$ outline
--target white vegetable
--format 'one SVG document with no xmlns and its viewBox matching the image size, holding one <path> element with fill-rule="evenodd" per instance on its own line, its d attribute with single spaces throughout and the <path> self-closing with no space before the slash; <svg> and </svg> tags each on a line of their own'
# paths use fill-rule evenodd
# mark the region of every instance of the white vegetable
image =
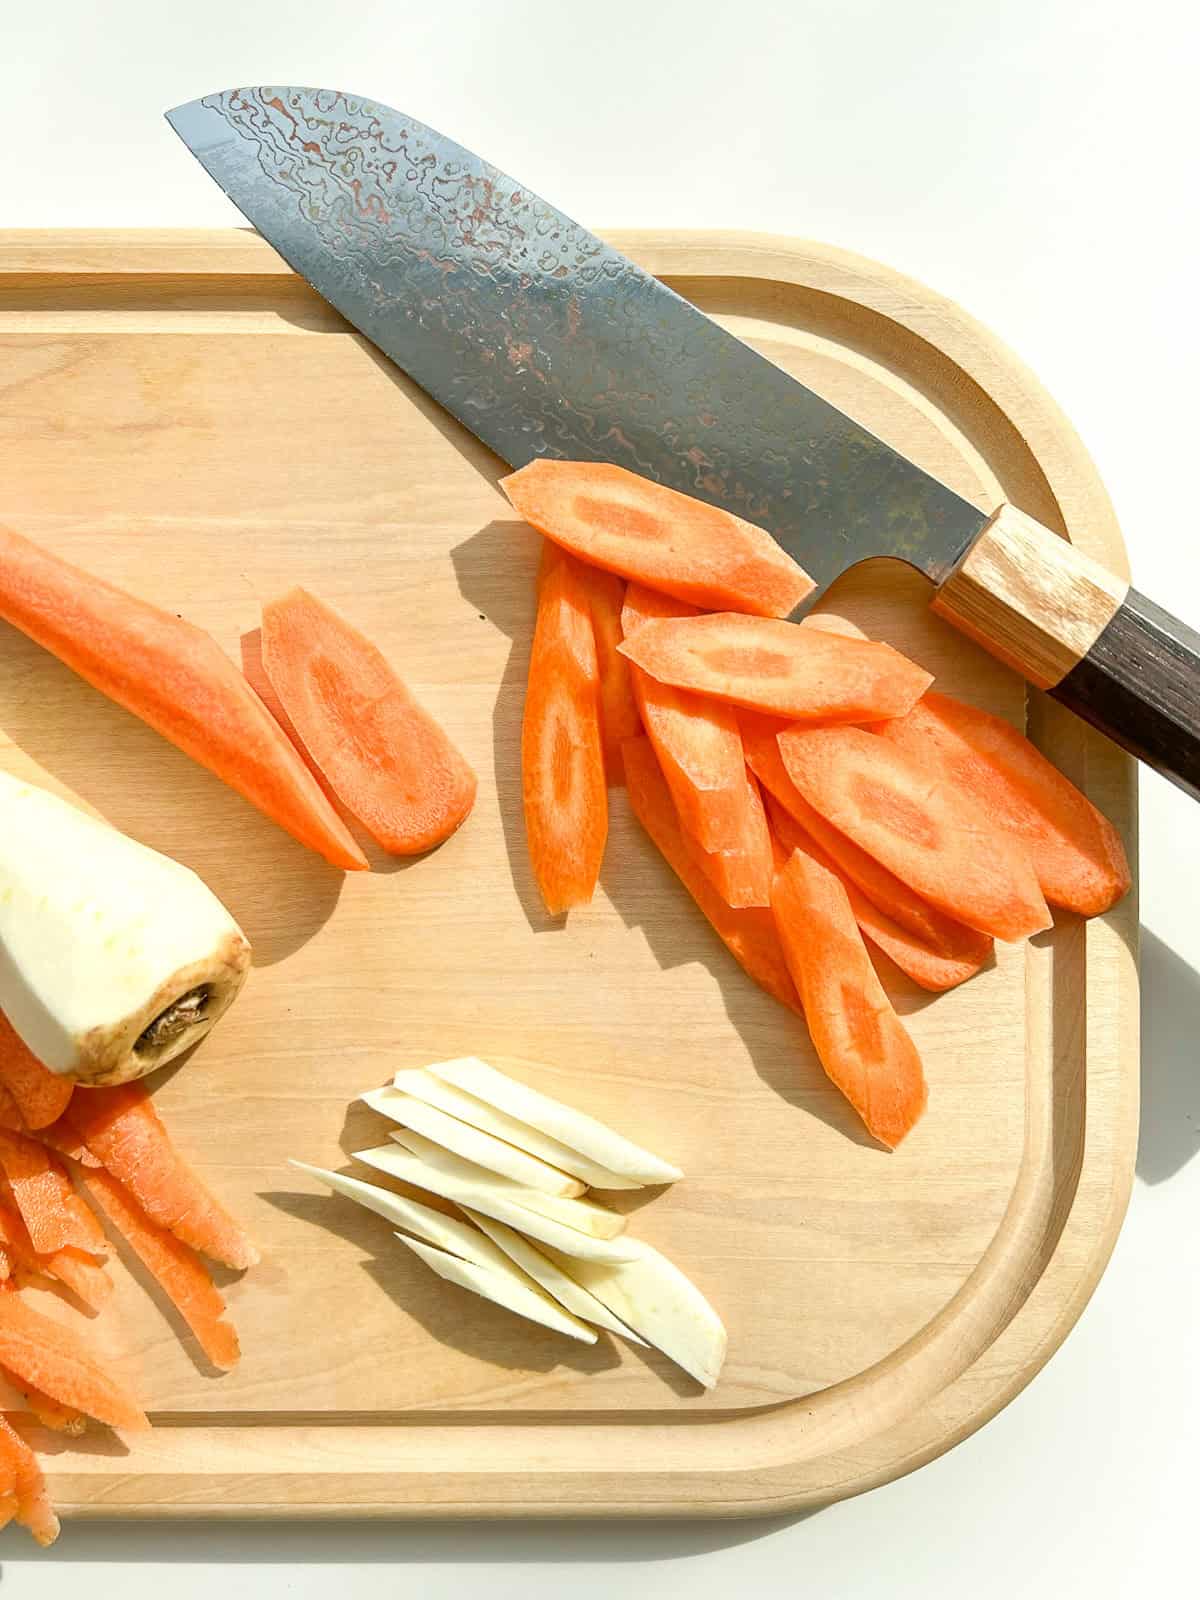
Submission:
<svg viewBox="0 0 1200 1600">
<path fill-rule="evenodd" d="M 568 1255 L 606 1262 L 626 1260 L 633 1253 L 626 1239 L 598 1239 L 532 1211 L 510 1199 L 511 1193 L 532 1194 L 484 1172 L 479 1183 L 455 1176 L 394 1143 L 355 1153 L 355 1158 L 383 1172 L 494 1218 Z"/>
<path fill-rule="evenodd" d="M 475 1057 L 429 1065 L 428 1072 L 574 1149 L 608 1169 L 644 1185 L 672 1183 L 684 1176 L 679 1169 L 621 1136 L 601 1122 L 520 1083 Z"/>
<path fill-rule="evenodd" d="M 726 1355 L 727 1333 L 715 1311 L 691 1281 L 659 1251 L 641 1241 L 627 1240 L 635 1252 L 633 1258 L 617 1265 L 578 1260 L 550 1250 L 557 1264 L 625 1322 L 708 1389 L 715 1385 Z"/>
<path fill-rule="evenodd" d="M 359 1097 L 375 1111 L 423 1135 L 463 1158 L 526 1187 L 565 1198 L 583 1194 L 585 1185 L 576 1178 L 444 1111 L 394 1087 L 385 1087 L 365 1092 Z"/>
<path fill-rule="evenodd" d="M 465 1208 L 467 1216 L 519 1267 L 558 1302 L 583 1320 L 602 1327 L 636 1345 L 644 1345 L 644 1341 L 590 1293 L 516 1231 L 493 1219 Z"/>
<path fill-rule="evenodd" d="M 607 1169 L 575 1150 L 447 1082 L 425 1069 L 406 1069 L 396 1072 L 393 1081 L 394 1087 L 539 1158 L 550 1166 L 572 1175 L 591 1188 L 605 1190 L 635 1189 L 642 1186 L 640 1182 Z"/>
<path fill-rule="evenodd" d="M 0 771 L 0 1007 L 31 1052 L 54 1073 L 91 1084 L 114 1084 L 134 1079 L 174 1058 L 206 1034 L 236 997 L 250 965 L 250 946 L 234 920 L 204 883 L 186 867 L 138 843 L 53 794 Z"/>
<path fill-rule="evenodd" d="M 500 1192 L 517 1205 L 597 1238 L 613 1238 L 626 1230 L 627 1222 L 624 1216 L 588 1201 L 552 1196 L 512 1182 L 459 1157 L 410 1129 L 390 1132 L 390 1138 L 427 1163 L 462 1181 L 497 1186 Z"/>
<path fill-rule="evenodd" d="M 398 1232 L 396 1237 L 423 1260 L 442 1278 L 496 1303 L 526 1318 L 585 1343 L 596 1343 L 596 1335 L 590 1328 L 561 1308 L 532 1283 L 523 1284 L 515 1274 L 498 1272 L 461 1259 Z"/>
</svg>

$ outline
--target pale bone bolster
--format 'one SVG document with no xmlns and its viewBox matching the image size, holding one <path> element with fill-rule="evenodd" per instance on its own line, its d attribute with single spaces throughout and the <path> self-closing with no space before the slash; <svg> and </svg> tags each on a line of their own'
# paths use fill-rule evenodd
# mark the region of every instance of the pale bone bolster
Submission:
<svg viewBox="0 0 1200 1600">
<path fill-rule="evenodd" d="M 1089 651 L 1125 599 L 1129 586 L 1042 525 L 1010 504 L 997 511 L 934 597 L 932 609 L 1042 690 L 1056 686 Z"/>
</svg>

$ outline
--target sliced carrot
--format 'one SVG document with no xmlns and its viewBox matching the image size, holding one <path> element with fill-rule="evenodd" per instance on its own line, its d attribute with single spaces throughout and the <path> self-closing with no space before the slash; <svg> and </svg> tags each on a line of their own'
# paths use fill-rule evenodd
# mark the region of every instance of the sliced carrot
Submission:
<svg viewBox="0 0 1200 1600">
<path fill-rule="evenodd" d="M 929 686 L 933 676 L 885 644 L 775 620 L 721 613 L 649 622 L 621 645 L 622 652 L 655 680 L 774 716 L 820 721 L 863 722 L 903 715 Z"/>
<path fill-rule="evenodd" d="M 37 1421 L 48 1429 L 75 1437 L 82 1435 L 87 1429 L 87 1420 L 84 1414 L 54 1399 L 35 1387 L 17 1378 L 16 1374 L 4 1373 L 6 1380 L 22 1394 L 27 1408 Z"/>
<path fill-rule="evenodd" d="M 1088 916 L 1104 913 L 1130 889 L 1131 876 L 1122 841 L 1111 823 L 1023 734 L 1001 719 L 954 698 L 930 691 L 903 717 L 873 728 L 977 802 L 994 825 L 1016 836 L 1028 852 L 1047 902 Z"/>
<path fill-rule="evenodd" d="M 16 1504 L 15 1519 L 30 1532 L 37 1543 L 44 1547 L 53 1543 L 60 1532 L 60 1524 L 49 1499 L 42 1471 L 32 1450 L 18 1434 L 5 1417 L 0 1416 L 0 1468 Z"/>
<path fill-rule="evenodd" d="M 0 1083 L 16 1105 L 26 1129 L 37 1130 L 55 1121 L 67 1107 L 73 1092 L 73 1081 L 53 1073 L 32 1054 L 4 1015 L 0 1012 Z"/>
<path fill-rule="evenodd" d="M 7 1088 L 0 1082 L 0 1128 L 7 1129 L 18 1132 L 27 1132 L 27 1126 L 13 1097 Z"/>
<path fill-rule="evenodd" d="M 45 1146 L 31 1137 L 4 1131 L 0 1135 L 0 1163 L 34 1248 L 39 1255 L 51 1255 L 67 1246 L 75 1246 L 94 1255 L 107 1255 L 107 1242 L 95 1217 L 74 1191 L 63 1168 Z"/>
<path fill-rule="evenodd" d="M 729 706 L 659 683 L 636 666 L 630 668 L 640 716 L 668 784 L 685 829 L 707 853 L 740 847 L 750 825 L 745 784 L 745 761 L 736 714 Z M 645 587 L 630 584 L 622 616 L 625 638 L 630 638 L 652 619 L 695 616 L 695 608 Z"/>
<path fill-rule="evenodd" d="M 381 652 L 342 616 L 301 587 L 263 606 L 262 651 L 263 666 L 293 728 L 338 800 L 393 855 L 419 854 L 442 842 L 463 823 L 475 802 L 476 780 L 473 771 L 433 718 L 414 699 Z"/>
<path fill-rule="evenodd" d="M 106 1172 L 93 1170 L 81 1174 L 86 1189 L 159 1284 L 188 1325 L 213 1365 L 228 1371 L 238 1362 L 240 1352 L 236 1330 L 226 1320 L 225 1302 L 196 1253 L 167 1230 L 150 1219 L 119 1182 Z"/>
<path fill-rule="evenodd" d="M 920 986 L 932 992 L 944 992 L 974 976 L 983 962 L 944 956 L 882 912 L 773 795 L 767 794 L 766 801 L 771 829 L 780 845 L 784 861 L 796 848 L 802 848 L 820 865 L 837 876 L 844 886 L 853 914 L 861 932 L 901 970 Z M 983 939 L 985 946 L 990 949 L 992 941 Z"/>
<path fill-rule="evenodd" d="M 608 463 L 560 461 L 540 458 L 502 480 L 501 485 L 516 511 L 537 529 L 588 562 L 701 607 L 734 609 L 767 616 L 787 616 L 814 589 L 813 581 L 768 533 L 739 517 Z"/>
<path fill-rule="evenodd" d="M 247 1236 L 179 1156 L 142 1083 L 134 1083 L 79 1092 L 68 1109 L 67 1120 L 106 1169 L 128 1189 L 151 1218 L 190 1246 L 233 1268 L 242 1269 L 258 1263 L 259 1253 Z"/>
<path fill-rule="evenodd" d="M 93 1260 L 88 1254 L 73 1247 L 69 1246 L 48 1256 L 38 1257 L 39 1269 L 47 1276 L 63 1284 L 85 1307 L 94 1312 L 100 1311 L 110 1298 L 113 1290 L 113 1283 L 104 1266 Z"/>
<path fill-rule="evenodd" d="M 1051 926 L 1051 918 L 1027 853 L 1012 836 L 990 825 L 983 810 L 891 742 L 857 728 L 792 729 L 779 733 L 777 742 L 789 777 L 816 811 L 928 901 L 969 926 L 1000 939 L 1018 940 Z"/>
<path fill-rule="evenodd" d="M 592 899 L 602 860 L 609 822 L 599 711 L 599 669 L 586 582 L 579 563 L 565 558 L 547 560 L 539 585 L 537 618 L 530 660 L 522 733 L 522 784 L 525 821 L 531 866 L 547 910 L 554 916 Z"/>
<path fill-rule="evenodd" d="M 677 811 L 649 741 L 641 738 L 626 742 L 623 752 L 631 806 L 640 823 L 735 959 L 756 983 L 787 1007 L 799 1011 L 799 1002 L 770 911 L 755 908 L 735 909 L 728 905 L 698 866 L 682 832 Z"/>
<path fill-rule="evenodd" d="M 23 1383 L 30 1384 L 64 1404 L 114 1428 L 133 1431 L 148 1428 L 148 1422 L 140 1406 L 94 1361 L 73 1330 L 34 1311 L 18 1292 L 0 1295 L 0 1365 L 16 1374 Z"/>
<path fill-rule="evenodd" d="M 620 749 L 625 740 L 640 735 L 642 725 L 633 687 L 631 664 L 618 650 L 624 636 L 622 618 L 627 586 L 619 577 L 595 567 L 586 567 L 585 571 L 600 674 L 600 718 L 607 779 L 610 784 L 624 783 L 624 769 Z"/>
<path fill-rule="evenodd" d="M 742 713 L 740 720 L 747 760 L 756 776 L 830 858 L 845 881 L 852 884 L 888 919 L 944 963 L 930 967 L 930 975 L 941 978 L 958 972 L 955 983 L 977 971 L 993 952 L 992 938 L 943 913 L 830 823 L 808 803 L 787 774 L 777 737 L 789 725 L 750 713 Z"/>
<path fill-rule="evenodd" d="M 918 1051 L 889 1002 L 869 957 L 841 880 L 802 848 L 796 848 L 775 879 L 772 904 L 780 939 L 802 1002 L 813 1043 L 826 1074 L 852 1104 L 874 1137 L 893 1149 L 913 1127 L 926 1106 L 927 1092 Z"/>
<path fill-rule="evenodd" d="M 102 1163 L 87 1148 L 74 1128 L 64 1118 L 37 1131 L 35 1138 L 60 1155 L 64 1156 L 84 1166 L 99 1167 Z"/>
<path fill-rule="evenodd" d="M 302 760 L 243 677 L 207 633 L 76 568 L 14 532 L 0 528 L 0 617 L 56 656 L 92 686 L 141 719 L 244 796 L 296 838 L 342 869 L 366 869 L 367 861 Z"/>
<path fill-rule="evenodd" d="M 734 908 L 769 907 L 774 867 L 771 838 L 761 794 L 753 776 L 747 771 L 747 827 L 741 848 L 709 853 L 683 828 L 684 837 L 698 864 L 729 906 Z"/>
</svg>

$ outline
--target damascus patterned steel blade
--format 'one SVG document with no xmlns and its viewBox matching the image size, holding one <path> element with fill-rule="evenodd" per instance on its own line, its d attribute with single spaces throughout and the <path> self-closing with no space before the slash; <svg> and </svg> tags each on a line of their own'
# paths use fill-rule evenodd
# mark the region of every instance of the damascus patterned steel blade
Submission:
<svg viewBox="0 0 1200 1600">
<path fill-rule="evenodd" d="M 353 95 L 313 88 L 255 87 L 217 93 L 167 112 L 171 125 L 247 219 L 335 308 L 493 450 L 516 467 L 538 456 L 612 461 L 764 525 L 823 587 L 856 560 L 884 554 L 908 560 L 939 581 L 984 524 L 983 514 L 731 335 L 643 270 L 483 160 L 403 114 Z"/>
</svg>

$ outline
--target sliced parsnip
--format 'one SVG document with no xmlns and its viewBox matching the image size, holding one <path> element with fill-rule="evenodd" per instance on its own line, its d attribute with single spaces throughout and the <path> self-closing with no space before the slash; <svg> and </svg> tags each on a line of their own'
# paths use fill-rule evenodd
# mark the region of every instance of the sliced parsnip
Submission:
<svg viewBox="0 0 1200 1600">
<path fill-rule="evenodd" d="M 625 1322 L 708 1389 L 715 1385 L 726 1355 L 727 1333 L 715 1311 L 691 1281 L 668 1259 L 643 1241 L 629 1240 L 635 1257 L 617 1265 L 587 1262 L 549 1251 L 557 1264 Z"/>
<path fill-rule="evenodd" d="M 350 1176 L 336 1173 L 293 1159 L 290 1164 L 396 1225 L 443 1249 L 491 1270 L 502 1271 L 509 1263 L 504 1252 L 496 1243 L 456 1217 L 451 1217 L 415 1201 Z"/>
<path fill-rule="evenodd" d="M 673 1183 L 683 1176 L 680 1170 L 621 1136 L 601 1122 L 520 1083 L 475 1057 L 429 1065 L 428 1072 L 578 1151 L 612 1171 L 647 1185 Z"/>
<path fill-rule="evenodd" d="M 549 1165 L 574 1176 L 593 1189 L 622 1190 L 642 1187 L 641 1180 L 614 1172 L 539 1130 L 436 1076 L 426 1069 L 407 1069 L 396 1072 L 393 1081 L 394 1087 L 539 1158 Z"/>
<path fill-rule="evenodd" d="M 423 1260 L 441 1277 L 530 1320 L 585 1343 L 595 1343 L 597 1337 L 592 1329 L 558 1305 L 532 1282 L 522 1282 L 518 1275 L 481 1266 L 474 1261 L 466 1260 L 401 1233 L 395 1236 Z"/>
<path fill-rule="evenodd" d="M 501 1194 L 517 1205 L 596 1238 L 611 1239 L 626 1231 L 627 1221 L 624 1216 L 585 1200 L 552 1196 L 515 1183 L 467 1161 L 409 1128 L 390 1132 L 390 1138 L 427 1163 L 445 1171 L 449 1176 L 469 1183 L 496 1186 Z"/>
<path fill-rule="evenodd" d="M 413 1154 L 396 1142 L 355 1153 L 355 1158 L 394 1177 L 495 1218 L 570 1257 L 579 1257 L 598 1262 L 616 1262 L 632 1258 L 633 1250 L 628 1239 L 597 1239 L 523 1207 L 508 1198 L 509 1191 L 531 1193 L 484 1172 L 481 1183 L 466 1181 Z"/>
<path fill-rule="evenodd" d="M 580 1180 L 442 1110 L 395 1087 L 385 1087 L 364 1092 L 359 1098 L 382 1115 L 429 1138 L 460 1157 L 523 1186 L 556 1196 L 573 1197 L 584 1193 L 585 1186 Z"/>
<path fill-rule="evenodd" d="M 494 1219 L 464 1208 L 468 1217 L 520 1268 L 560 1304 L 583 1320 L 601 1327 L 636 1345 L 644 1345 L 645 1341 L 624 1324 L 599 1300 L 520 1234 Z"/>
</svg>

